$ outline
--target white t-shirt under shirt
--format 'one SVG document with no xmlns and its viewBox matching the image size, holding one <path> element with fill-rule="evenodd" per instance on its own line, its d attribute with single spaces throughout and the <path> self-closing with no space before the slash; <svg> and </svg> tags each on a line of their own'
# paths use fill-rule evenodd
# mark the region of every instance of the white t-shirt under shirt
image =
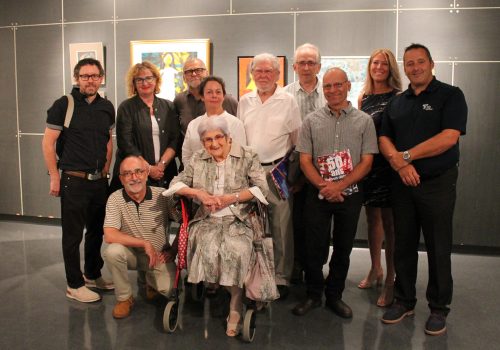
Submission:
<svg viewBox="0 0 500 350">
<path fill-rule="evenodd" d="M 193 154 L 198 150 L 203 148 L 198 132 L 198 127 L 202 121 L 208 117 L 207 112 L 205 114 L 192 120 L 188 125 L 182 147 L 182 162 L 187 165 Z M 228 125 L 230 136 L 232 140 L 241 145 L 247 145 L 247 140 L 244 125 L 239 119 L 225 111 L 218 116 L 224 117 Z"/>
</svg>

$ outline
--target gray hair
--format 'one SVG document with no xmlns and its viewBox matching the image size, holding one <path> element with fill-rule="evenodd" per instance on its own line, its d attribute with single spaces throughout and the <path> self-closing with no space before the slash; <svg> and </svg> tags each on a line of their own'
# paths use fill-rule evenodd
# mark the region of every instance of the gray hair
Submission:
<svg viewBox="0 0 500 350">
<path fill-rule="evenodd" d="M 305 43 L 301 45 L 295 50 L 294 57 L 294 61 L 296 64 L 297 60 L 297 54 L 306 49 L 308 49 L 312 50 L 316 52 L 316 55 L 317 63 L 321 63 L 321 55 L 318 47 L 317 46 L 310 43 Z"/>
<path fill-rule="evenodd" d="M 329 72 L 334 71 L 339 71 L 343 73 L 344 74 L 347 81 L 350 81 L 349 77 L 346 71 L 339 67 L 331 67 L 327 69 L 323 75 L 324 76 L 326 76 Z"/>
<path fill-rule="evenodd" d="M 199 58 L 191 56 L 189 56 L 184 63 L 183 68 L 184 71 L 186 65 L 190 63 L 194 63 L 197 62 L 201 63 L 202 67 L 206 69 L 206 66 L 204 61 Z"/>
<path fill-rule="evenodd" d="M 270 61 L 273 67 L 276 71 L 280 72 L 280 64 L 278 58 L 272 54 L 268 53 L 262 53 L 257 55 L 253 58 L 253 59 L 251 63 L 250 70 L 253 71 L 256 65 L 261 62 L 264 61 Z"/>
<path fill-rule="evenodd" d="M 209 117 L 205 119 L 199 124 L 198 128 L 198 132 L 200 139 L 201 140 L 204 134 L 209 131 L 213 131 L 218 130 L 222 131 L 223 135 L 230 136 L 228 124 L 226 120 L 223 116 L 212 116 L 214 117 Z"/>
</svg>

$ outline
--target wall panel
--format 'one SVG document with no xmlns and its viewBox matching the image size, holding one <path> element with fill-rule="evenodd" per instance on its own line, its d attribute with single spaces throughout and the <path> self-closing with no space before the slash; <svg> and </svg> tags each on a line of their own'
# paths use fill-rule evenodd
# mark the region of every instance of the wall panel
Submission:
<svg viewBox="0 0 500 350">
<path fill-rule="evenodd" d="M 21 209 L 19 171 L 17 130 L 15 76 L 14 43 L 14 30 L 10 28 L 0 29 L 0 68 L 0 84 L 4 87 L 0 96 L 0 118 L 2 127 L 0 129 L 0 163 L 3 170 L 2 179 L 0 182 L 0 213 L 13 214 L 21 214 Z"/>
<path fill-rule="evenodd" d="M 229 13 L 230 4 L 230 0 L 185 0 L 181 1 L 169 0 L 149 0 L 145 1 L 129 0 L 120 0 L 116 2 L 116 15 L 118 19 L 153 17 L 189 16 L 197 15 L 222 14 Z"/>
<path fill-rule="evenodd" d="M 427 11 L 401 11 L 399 19 L 399 48 L 398 59 L 402 56 L 403 48 L 412 43 L 418 42 L 428 46 L 435 60 L 500 60 L 500 42 L 498 38 L 498 24 L 500 20 L 500 9 L 492 10 L 482 10 L 462 10 L 458 13 L 451 13 L 447 10 Z"/>
<path fill-rule="evenodd" d="M 79 21 L 113 20 L 113 4 L 116 0 L 86 0 L 83 2 L 80 0 L 64 0 L 64 21 L 70 21 L 68 22 Z M 121 0 L 118 0 L 117 3 L 121 3 Z"/>
<path fill-rule="evenodd" d="M 396 0 L 361 0 L 339 1 L 310 0 L 306 1 L 296 0 L 275 0 L 271 1 L 267 0 L 254 0 L 250 1 L 246 0 L 233 0 L 233 13 L 275 12 L 280 11 L 316 11 L 339 10 L 380 9 L 392 9 L 396 8 Z"/>
<path fill-rule="evenodd" d="M 37 135 L 22 135 L 20 139 L 20 147 L 22 156 L 21 161 L 21 166 L 23 193 L 24 215 L 50 217 L 48 216 L 60 217 L 60 204 L 59 199 L 49 195 L 50 180 L 44 160 L 41 145 L 43 136 Z"/>
<path fill-rule="evenodd" d="M 39 27 L 18 27 L 16 35 L 17 53 L 18 92 L 19 106 L 20 131 L 26 133 L 41 133 L 45 130 L 46 112 L 55 99 L 64 94 L 63 87 L 62 55 L 61 34 L 61 25 L 52 25 Z"/>
<path fill-rule="evenodd" d="M 498 174 L 500 174 L 500 140 L 499 136 L 500 122 L 498 111 L 500 111 L 500 102 L 498 95 L 500 88 L 500 63 L 458 63 L 455 70 L 455 82 L 464 92 L 469 109 L 467 128 L 467 134 L 460 139 L 461 153 L 461 162 L 458 186 L 458 195 L 456 209 L 455 232 L 454 243 L 459 244 L 468 244 L 488 246 L 499 246 L 499 236 L 500 221 L 499 210 L 500 186 L 498 186 Z"/>
<path fill-rule="evenodd" d="M 0 3 L 0 26 L 12 25 L 13 24 L 19 25 L 36 24 L 61 22 L 61 0 L 43 0 L 38 1 L 28 0 L 18 0 L 14 1 L 10 0 L 2 0 Z"/>
</svg>

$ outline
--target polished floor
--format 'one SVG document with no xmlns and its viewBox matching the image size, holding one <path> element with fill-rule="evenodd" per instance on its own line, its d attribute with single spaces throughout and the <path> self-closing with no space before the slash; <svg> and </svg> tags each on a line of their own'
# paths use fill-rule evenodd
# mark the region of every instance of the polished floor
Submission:
<svg viewBox="0 0 500 350">
<path fill-rule="evenodd" d="M 220 299 L 206 299 L 202 302 L 188 301 L 183 307 L 180 327 L 174 334 L 166 334 L 163 330 L 162 320 L 165 301 L 148 302 L 139 294 L 132 316 L 123 320 L 116 320 L 110 315 L 115 301 L 113 293 L 102 293 L 103 301 L 92 304 L 83 304 L 66 299 L 59 226 L 35 224 L 2 220 L 0 224 L 0 349 L 226 349 L 454 349 L 498 349 L 500 310 L 498 299 L 500 287 L 500 257 L 453 254 L 454 288 L 455 292 L 446 335 L 438 337 L 425 336 L 423 329 L 428 313 L 425 298 L 426 273 L 427 267 L 425 253 L 420 254 L 416 315 L 396 325 L 383 325 L 379 320 L 384 310 L 374 305 L 378 295 L 377 289 L 361 290 L 355 286 L 368 270 L 369 255 L 367 249 L 354 249 L 344 299 L 353 308 L 354 316 L 352 320 L 341 319 L 325 308 L 317 308 L 304 317 L 296 317 L 289 312 L 304 293 L 303 286 L 294 287 L 287 300 L 274 302 L 270 309 L 258 315 L 255 339 L 252 344 L 245 344 L 239 339 L 230 339 L 224 335 L 224 308 Z M 131 279 L 135 282 L 136 272 L 130 272 Z"/>
</svg>

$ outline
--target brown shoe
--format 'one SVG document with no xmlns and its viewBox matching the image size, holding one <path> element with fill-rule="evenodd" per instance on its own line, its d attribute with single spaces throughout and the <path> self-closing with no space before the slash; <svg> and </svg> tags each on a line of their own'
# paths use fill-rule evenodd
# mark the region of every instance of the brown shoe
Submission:
<svg viewBox="0 0 500 350">
<path fill-rule="evenodd" d="M 148 284 L 146 284 L 146 299 L 149 301 L 154 300 L 159 294 L 153 287 Z"/>
<path fill-rule="evenodd" d="M 120 319 L 128 317 L 130 315 L 131 309 L 134 303 L 134 300 L 132 296 L 131 297 L 124 301 L 118 301 L 115 306 L 112 313 L 114 318 Z"/>
</svg>

